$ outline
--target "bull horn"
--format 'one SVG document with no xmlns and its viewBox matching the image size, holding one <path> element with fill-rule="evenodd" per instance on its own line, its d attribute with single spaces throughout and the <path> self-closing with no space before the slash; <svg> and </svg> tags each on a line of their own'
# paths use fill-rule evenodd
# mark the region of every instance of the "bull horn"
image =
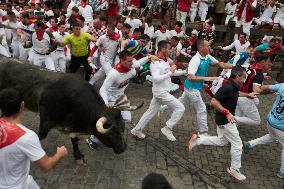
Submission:
<svg viewBox="0 0 284 189">
<path fill-rule="evenodd" d="M 110 129 L 111 128 L 106 129 L 102 126 L 107 122 L 107 118 L 106 117 L 102 117 L 97 121 L 96 126 L 96 128 L 98 132 L 102 134 L 106 134 Z"/>
</svg>

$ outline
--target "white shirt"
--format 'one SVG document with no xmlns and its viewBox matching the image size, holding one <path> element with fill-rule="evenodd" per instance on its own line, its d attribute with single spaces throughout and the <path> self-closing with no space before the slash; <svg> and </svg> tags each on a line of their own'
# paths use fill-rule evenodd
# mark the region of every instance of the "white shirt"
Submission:
<svg viewBox="0 0 284 189">
<path fill-rule="evenodd" d="M 7 44 L 7 40 L 6 33 L 4 28 L 0 28 L 0 39 L 2 36 L 2 40 L 0 41 L 0 45 L 6 46 Z"/>
<path fill-rule="evenodd" d="M 101 45 L 102 46 L 107 49 L 104 51 L 106 52 L 101 52 L 101 56 L 103 56 L 112 64 L 117 53 L 120 41 L 118 40 L 119 41 L 110 40 L 105 34 L 98 38 L 97 43 L 96 41 L 96 45 L 99 49 Z"/>
<path fill-rule="evenodd" d="M 24 29 L 32 31 L 34 31 L 34 24 L 29 25 L 25 25 L 21 22 L 18 22 L 17 24 L 17 28 Z M 26 41 L 31 39 L 31 34 L 26 32 L 22 30 L 22 32 L 24 35 L 20 37 L 20 42 L 23 43 Z"/>
<path fill-rule="evenodd" d="M 206 0 L 201 0 L 203 1 L 200 1 L 199 5 L 199 9 L 202 10 L 208 10 L 209 5 L 208 2 L 210 1 Z"/>
<path fill-rule="evenodd" d="M 71 16 L 72 12 L 72 8 L 77 5 L 72 1 L 74 0 L 71 0 L 67 8 L 67 14 L 66 15 L 67 21 L 70 16 Z"/>
<path fill-rule="evenodd" d="M 142 24 L 141 20 L 134 18 L 136 19 L 126 18 L 125 23 L 129 24 L 132 28 L 131 29 L 130 34 L 132 34 L 135 28 L 138 28 L 143 25 Z"/>
<path fill-rule="evenodd" d="M 170 30 L 170 33 L 171 37 L 175 36 L 180 38 L 185 36 L 185 35 L 184 31 L 182 31 L 179 33 L 178 33 L 174 30 Z"/>
<path fill-rule="evenodd" d="M 33 48 L 32 46 L 33 50 L 37 53 L 43 54 L 47 53 L 43 51 L 45 49 L 50 47 L 50 39 L 49 35 L 45 32 L 43 36 L 43 38 L 40 42 L 37 38 L 37 37 L 36 33 L 33 33 L 32 38 Z"/>
<path fill-rule="evenodd" d="M 185 75 L 186 73 L 186 71 L 185 70 L 181 71 L 175 71 L 173 74 L 170 70 L 171 67 L 169 61 L 165 62 L 164 60 L 160 60 L 159 61 L 155 61 L 155 62 L 150 64 L 150 70 L 152 77 L 153 84 L 152 88 L 152 92 L 154 96 L 169 92 L 171 92 L 170 91 L 172 84 L 171 80 L 171 76 L 176 76 Z"/>
<path fill-rule="evenodd" d="M 210 55 L 206 55 L 205 57 L 202 57 L 198 51 L 192 58 L 189 63 L 188 70 L 188 74 L 195 75 L 198 70 L 199 67 L 202 60 L 208 60 L 208 59 L 210 60 L 210 64 L 213 65 L 218 63 L 219 61 L 217 59 Z"/>
<path fill-rule="evenodd" d="M 171 38 L 171 35 L 169 31 L 167 29 L 165 33 L 163 33 L 159 30 L 157 30 L 154 34 L 153 38 L 156 38 L 156 42 L 155 47 L 157 50 L 157 46 L 159 42 L 163 40 L 167 40 Z"/>
<path fill-rule="evenodd" d="M 2 23 L 2 17 L 8 14 L 7 13 L 7 12 L 1 9 L 0 10 L 0 20 Z"/>
<path fill-rule="evenodd" d="M 232 50 L 230 49 L 235 48 L 237 54 L 242 53 L 240 52 L 245 52 L 250 45 L 250 43 L 248 40 L 245 44 L 241 44 L 239 40 L 237 40 L 235 41 L 229 45 L 225 47 L 222 47 L 223 50 Z"/>
<path fill-rule="evenodd" d="M 144 35 L 145 34 L 146 34 L 151 38 L 153 38 L 154 34 L 155 30 L 154 32 L 154 26 L 153 25 L 149 27 L 147 23 L 145 23 Z"/>
<path fill-rule="evenodd" d="M 200 2 L 197 1 L 196 3 L 193 1 L 192 0 L 190 10 L 197 10 L 198 4 Z"/>
<path fill-rule="evenodd" d="M 85 25 L 83 26 L 85 27 L 81 28 L 81 32 L 89 33 L 88 32 L 89 26 Z"/>
<path fill-rule="evenodd" d="M 272 7 L 270 5 L 266 6 L 266 8 L 264 10 L 263 14 L 260 16 L 263 17 L 268 18 L 272 18 L 272 16 L 275 12 L 276 14 L 276 6 L 275 5 Z"/>
<path fill-rule="evenodd" d="M 236 2 L 233 6 L 231 3 L 232 2 L 230 2 L 226 4 L 225 9 L 226 13 L 228 13 L 230 15 L 234 15 L 236 12 L 237 5 Z"/>
<path fill-rule="evenodd" d="M 25 131 L 26 133 L 13 143 L 0 149 L 0 189 L 25 189 L 30 187 L 31 176 L 29 175 L 30 165 L 30 161 L 36 161 L 42 158 L 46 153 L 42 148 L 37 135 L 33 131 L 28 129 L 22 125 L 18 125 L 21 129 Z"/>
<path fill-rule="evenodd" d="M 79 6 L 79 11 L 81 15 L 85 18 L 85 23 L 88 24 L 92 23 L 93 19 L 93 10 L 91 6 L 90 5 L 86 5 L 86 7 L 84 8 L 81 6 Z"/>
<path fill-rule="evenodd" d="M 100 94 L 104 100 L 105 104 L 116 101 L 118 97 L 122 95 L 127 87 L 131 78 L 133 78 L 136 74 L 136 69 L 138 68 L 149 61 L 148 57 L 145 57 L 139 60 L 133 60 L 133 65 L 131 69 L 126 73 L 119 72 L 117 69 L 113 68 L 111 70 L 108 74 L 101 88 L 100 89 Z"/>
<path fill-rule="evenodd" d="M 45 12 L 44 15 L 50 17 L 54 16 L 54 14 L 52 10 L 49 10 Z"/>
<path fill-rule="evenodd" d="M 282 7 L 278 9 L 276 14 L 275 17 L 283 18 L 284 20 L 284 7 Z"/>
<path fill-rule="evenodd" d="M 68 35 L 70 34 L 68 32 L 64 32 L 64 33 L 62 36 L 59 31 L 56 32 L 54 32 L 52 33 L 54 37 L 57 41 L 63 41 L 64 38 Z M 64 49 L 64 47 L 63 47 L 59 45 L 58 45 L 56 50 L 63 51 Z"/>
</svg>

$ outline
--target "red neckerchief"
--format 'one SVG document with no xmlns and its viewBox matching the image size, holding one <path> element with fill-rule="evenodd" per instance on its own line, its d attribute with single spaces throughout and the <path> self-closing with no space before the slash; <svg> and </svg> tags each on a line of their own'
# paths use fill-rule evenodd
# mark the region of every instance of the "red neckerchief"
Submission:
<svg viewBox="0 0 284 189">
<path fill-rule="evenodd" d="M 139 40 L 138 36 L 137 36 L 134 34 L 133 33 L 130 37 L 131 40 Z"/>
<path fill-rule="evenodd" d="M 20 8 L 19 13 L 21 14 L 25 12 L 25 9 L 24 8 Z"/>
<path fill-rule="evenodd" d="M 174 30 L 178 33 L 180 33 L 182 30 L 179 28 L 174 28 Z"/>
<path fill-rule="evenodd" d="M 115 31 L 114 35 L 111 36 L 107 35 L 108 38 L 115 41 L 119 41 L 118 40 L 120 37 L 119 33 L 116 33 Z"/>
<path fill-rule="evenodd" d="M 37 39 L 40 41 L 42 40 L 44 35 L 45 31 L 44 29 L 40 30 L 42 31 L 36 32 Z"/>
<path fill-rule="evenodd" d="M 157 56 L 158 58 L 166 62 L 167 62 L 167 57 L 163 55 L 161 55 L 158 51 Z"/>
<path fill-rule="evenodd" d="M 71 16 L 75 19 L 77 19 L 79 15 L 71 14 Z"/>
<path fill-rule="evenodd" d="M 162 33 L 166 33 L 166 30 L 162 30 L 162 28 L 160 28 L 160 30 Z"/>
<path fill-rule="evenodd" d="M 250 68 L 256 70 L 260 70 L 260 71 L 264 69 L 264 65 L 256 63 L 253 64 L 252 65 L 251 63 Z"/>
<path fill-rule="evenodd" d="M 34 23 L 30 20 L 29 19 L 28 23 L 25 24 L 24 22 L 23 25 L 28 26 L 32 25 Z"/>
<path fill-rule="evenodd" d="M 57 32 L 58 30 L 58 26 L 51 26 L 49 29 L 50 32 Z M 64 34 L 63 33 L 63 35 L 64 35 Z"/>
<path fill-rule="evenodd" d="M 83 1 L 82 1 L 80 5 L 81 7 L 85 8 L 87 5 L 87 3 Z"/>
<path fill-rule="evenodd" d="M 50 10 L 50 8 L 48 7 L 44 7 L 44 11 L 46 12 Z"/>
<path fill-rule="evenodd" d="M 122 73 L 126 73 L 130 71 L 124 67 L 119 63 L 115 66 L 114 65 L 114 70 L 115 68 L 118 72 Z"/>
<path fill-rule="evenodd" d="M 0 118 L 0 149 L 5 147 L 14 143 L 22 136 L 26 133 L 25 131 L 16 124 L 9 122 L 6 120 L 2 118 Z"/>
</svg>

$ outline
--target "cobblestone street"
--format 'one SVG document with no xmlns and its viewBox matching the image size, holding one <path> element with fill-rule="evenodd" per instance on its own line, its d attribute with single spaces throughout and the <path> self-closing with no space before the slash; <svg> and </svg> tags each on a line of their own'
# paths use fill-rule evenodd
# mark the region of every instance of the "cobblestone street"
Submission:
<svg viewBox="0 0 284 189">
<path fill-rule="evenodd" d="M 80 147 L 85 156 L 87 162 L 87 166 L 77 167 L 73 159 L 72 152 L 71 142 L 68 136 L 60 133 L 56 130 L 52 130 L 46 139 L 42 141 L 43 148 L 50 154 L 54 152 L 57 146 L 65 145 L 69 150 L 69 156 L 60 163 L 55 169 L 48 173 L 43 173 L 32 164 L 31 174 L 43 189 L 109 189 L 135 189 L 140 189 L 142 180 L 149 172 L 156 172 L 165 175 L 175 189 L 198 189 L 221 188 L 244 189 L 282 189 L 284 181 L 275 176 L 280 166 L 281 145 L 276 143 L 256 147 L 252 151 L 250 155 L 243 155 L 242 162 L 242 171 L 247 177 L 246 181 L 242 182 L 238 182 L 230 178 L 227 174 L 226 170 L 230 163 L 230 146 L 221 147 L 205 146 L 199 146 L 193 149 L 190 153 L 187 151 L 186 144 L 190 136 L 196 129 L 196 114 L 192 106 L 188 106 L 180 123 L 174 128 L 173 132 L 177 139 L 177 142 L 170 142 L 161 134 L 160 129 L 165 123 L 171 112 L 167 111 L 159 117 L 158 115 L 150 122 L 145 131 L 148 137 L 145 141 L 138 141 L 130 135 L 129 128 L 134 126 L 128 123 L 125 135 L 128 146 L 126 152 L 120 155 L 115 155 L 112 150 L 102 145 L 95 151 L 91 151 L 84 141 L 87 136 L 82 138 Z M 274 99 L 274 95 L 259 96 L 260 102 L 259 109 L 262 119 L 262 124 L 258 127 L 248 127 L 240 126 L 239 129 L 241 137 L 244 141 L 254 139 L 267 133 L 265 119 L 266 115 L 269 110 Z M 151 87 L 144 85 L 131 84 L 126 92 L 133 105 L 143 100 L 145 104 L 141 109 L 133 113 L 133 124 L 137 123 L 140 118 L 147 108 L 152 97 L 151 91 Z M 25 112 L 24 125 L 37 131 L 39 123 L 39 115 L 28 111 Z M 213 117 L 214 114 L 213 110 L 208 110 L 208 123 L 211 136 L 216 134 L 216 128 Z M 209 102 L 209 98 L 204 94 L 205 101 Z"/>
</svg>

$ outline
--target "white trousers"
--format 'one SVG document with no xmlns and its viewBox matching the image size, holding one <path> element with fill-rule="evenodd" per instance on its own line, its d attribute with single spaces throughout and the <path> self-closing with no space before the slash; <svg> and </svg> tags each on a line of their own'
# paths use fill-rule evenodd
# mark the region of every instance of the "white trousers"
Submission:
<svg viewBox="0 0 284 189">
<path fill-rule="evenodd" d="M 45 65 L 46 69 L 52 70 L 56 70 L 55 69 L 54 63 L 50 55 L 41 55 L 34 53 L 33 54 L 33 64 L 37 66 L 44 67 Z"/>
<path fill-rule="evenodd" d="M 284 131 L 279 130 L 272 127 L 267 123 L 268 134 L 265 135 L 259 138 L 249 141 L 249 145 L 250 143 L 251 147 L 255 147 L 257 145 L 262 144 L 266 144 L 275 141 L 279 141 L 281 143 L 282 147 L 281 160 L 281 164 L 280 171 L 283 172 L 284 172 Z"/>
<path fill-rule="evenodd" d="M 15 58 L 19 58 L 20 54 L 20 50 L 19 45 L 20 47 L 20 42 L 18 41 L 12 40 L 11 46 L 13 53 L 13 57 Z"/>
<path fill-rule="evenodd" d="M 233 18 L 234 17 L 233 13 L 232 15 L 227 15 L 225 21 L 225 25 L 228 25 L 229 20 Z"/>
<path fill-rule="evenodd" d="M 51 53 L 51 56 L 53 60 L 55 68 L 56 71 L 61 72 L 66 72 L 66 58 L 64 52 L 65 51 L 55 51 Z"/>
<path fill-rule="evenodd" d="M 194 22 L 197 14 L 198 9 L 196 8 L 191 8 L 190 11 L 190 22 Z"/>
<path fill-rule="evenodd" d="M 247 36 L 248 37 L 250 36 L 250 32 L 251 26 L 252 21 L 248 22 L 242 21 L 237 20 L 235 16 L 236 27 L 238 27 L 242 26 L 243 30 L 243 31 Z M 238 38 L 238 34 L 235 34 L 234 39 L 237 40 Z"/>
<path fill-rule="evenodd" d="M 29 57 L 29 54 L 31 50 L 31 48 L 24 48 L 22 44 L 20 44 L 19 47 L 19 59 L 23 61 L 27 61 Z"/>
<path fill-rule="evenodd" d="M 145 113 L 143 114 L 135 128 L 133 130 L 137 131 L 139 130 L 143 130 L 147 124 L 157 113 L 160 109 L 161 105 L 166 105 L 173 110 L 173 112 L 170 118 L 166 123 L 166 126 L 171 129 L 174 127 L 181 118 L 185 110 L 185 108 L 183 104 L 176 98 L 172 95 L 170 93 L 164 92 L 165 93 L 158 94 L 154 94 L 149 107 Z"/>
<path fill-rule="evenodd" d="M 187 15 L 187 12 L 182 12 L 184 11 L 177 10 L 176 13 L 176 20 L 182 22 L 183 26 L 184 27 L 185 27 L 185 23 Z"/>
<path fill-rule="evenodd" d="M 198 11 L 198 15 L 201 19 L 202 23 L 203 22 L 206 20 L 208 9 L 199 9 Z"/>
<path fill-rule="evenodd" d="M 208 132 L 207 117 L 207 113 L 206 106 L 202 98 L 199 90 L 191 89 L 185 89 L 182 95 L 179 99 L 179 100 L 185 107 L 190 103 L 188 102 L 192 103 L 196 111 L 197 121 L 198 132 L 201 133 Z"/>
<path fill-rule="evenodd" d="M 257 106 L 259 103 L 259 99 L 257 98 L 252 99 L 245 97 L 239 97 L 238 100 L 235 114 L 235 118 L 238 124 L 244 125 L 259 126 L 260 126 L 261 120 Z"/>
<path fill-rule="evenodd" d="M 93 85 L 98 81 L 106 76 L 112 68 L 113 62 L 113 61 L 106 58 L 102 55 L 100 57 L 100 61 L 101 67 L 90 80 L 89 82 L 92 86 Z"/>
<path fill-rule="evenodd" d="M 9 51 L 9 47 L 7 50 L 7 47 L 2 45 L 0 45 L 0 54 L 6 57 L 11 57 L 11 55 Z"/>
<path fill-rule="evenodd" d="M 242 145 L 242 141 L 239 135 L 239 133 L 235 123 L 230 123 L 221 126 L 217 126 L 217 135 L 219 136 L 208 136 L 200 135 L 196 142 L 196 145 L 206 145 L 223 146 L 227 145 L 229 142 L 231 145 L 231 168 L 236 169 L 242 168 L 241 167 Z"/>
</svg>

